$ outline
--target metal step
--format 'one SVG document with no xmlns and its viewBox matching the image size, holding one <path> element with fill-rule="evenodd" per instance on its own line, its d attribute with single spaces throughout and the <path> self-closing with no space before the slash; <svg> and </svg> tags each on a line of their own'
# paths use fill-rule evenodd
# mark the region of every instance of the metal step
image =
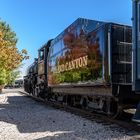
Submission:
<svg viewBox="0 0 140 140">
<path fill-rule="evenodd" d="M 132 64 L 132 62 L 124 61 L 117 61 L 118 64 Z"/>
<path fill-rule="evenodd" d="M 117 41 L 118 46 L 119 45 L 124 45 L 122 46 L 127 47 L 128 45 L 128 48 L 131 44 L 132 46 L 132 43 L 126 42 Z"/>
</svg>

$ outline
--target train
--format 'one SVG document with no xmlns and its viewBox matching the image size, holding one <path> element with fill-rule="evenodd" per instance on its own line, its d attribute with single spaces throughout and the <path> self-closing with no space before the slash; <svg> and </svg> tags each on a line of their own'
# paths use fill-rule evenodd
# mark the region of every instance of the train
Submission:
<svg viewBox="0 0 140 140">
<path fill-rule="evenodd" d="M 140 80 L 139 76 L 140 70 L 139 55 L 140 51 L 136 51 L 139 49 L 137 44 L 138 40 L 133 37 L 137 35 L 137 29 L 133 28 L 130 26 L 115 23 L 99 21 L 81 18 L 79 18 L 69 26 L 55 38 L 51 39 L 38 50 L 38 58 L 35 59 L 32 65 L 28 67 L 27 74 L 24 78 L 24 88 L 26 92 L 34 96 L 47 100 L 85 109 L 93 110 L 101 112 L 111 117 L 115 118 L 121 115 L 124 109 L 135 108 L 140 100 L 140 83 L 139 85 Z M 134 1 L 133 4 L 134 10 L 140 2 Z M 133 17 L 133 27 L 137 21 L 135 17 Z M 133 10 L 134 15 L 137 13 Z"/>
</svg>

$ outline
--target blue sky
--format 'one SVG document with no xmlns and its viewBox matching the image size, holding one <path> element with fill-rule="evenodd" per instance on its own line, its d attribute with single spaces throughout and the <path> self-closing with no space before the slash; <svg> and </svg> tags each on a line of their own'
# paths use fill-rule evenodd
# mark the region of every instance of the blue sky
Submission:
<svg viewBox="0 0 140 140">
<path fill-rule="evenodd" d="M 80 17 L 96 20 L 106 21 L 119 23 L 124 24 L 131 25 L 132 9 L 132 0 L 68 0 L 14 0 L 0 0 L 0 16 L 1 20 L 5 21 L 9 24 L 13 31 L 15 31 L 17 35 L 18 41 L 17 47 L 20 49 L 25 48 L 28 52 L 31 58 L 23 63 L 25 63 L 22 69 L 23 76 L 27 67 L 32 63 L 34 58 L 37 57 L 37 51 L 43 44 L 47 42 L 47 40 L 55 37 L 61 32 L 69 25 L 75 20 Z"/>
</svg>

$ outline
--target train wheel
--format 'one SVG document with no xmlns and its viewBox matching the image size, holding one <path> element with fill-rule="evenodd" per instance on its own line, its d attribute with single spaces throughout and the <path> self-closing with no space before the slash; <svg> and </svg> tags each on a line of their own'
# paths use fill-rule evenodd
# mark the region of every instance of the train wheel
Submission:
<svg viewBox="0 0 140 140">
<path fill-rule="evenodd" d="M 121 114 L 122 116 L 123 109 L 122 104 L 121 106 L 118 102 L 108 99 L 110 100 L 106 100 L 104 103 L 103 108 L 103 112 L 105 112 L 109 118 L 116 119 L 116 118 L 120 118 Z"/>
<path fill-rule="evenodd" d="M 87 109 L 88 105 L 88 102 L 86 98 L 81 98 L 81 99 L 80 103 L 82 108 L 85 109 Z"/>
<path fill-rule="evenodd" d="M 113 120 L 114 119 L 120 118 L 123 112 L 123 107 L 121 105 L 117 104 L 117 106 L 115 110 L 114 112 L 113 110 L 113 114 L 110 116 Z"/>
<path fill-rule="evenodd" d="M 73 106 L 75 105 L 75 98 L 72 96 L 68 96 L 67 101 L 68 105 Z"/>
</svg>

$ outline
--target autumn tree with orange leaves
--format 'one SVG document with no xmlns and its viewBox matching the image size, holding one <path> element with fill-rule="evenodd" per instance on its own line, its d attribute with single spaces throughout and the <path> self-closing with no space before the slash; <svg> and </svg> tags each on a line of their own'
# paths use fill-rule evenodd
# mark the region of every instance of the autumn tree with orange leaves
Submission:
<svg viewBox="0 0 140 140">
<path fill-rule="evenodd" d="M 23 49 L 24 50 L 19 51 L 16 46 L 17 42 L 17 40 L 15 32 L 13 32 L 8 24 L 5 23 L 7 22 L 0 21 L 0 90 L 2 86 L 10 81 L 10 77 L 13 72 L 21 63 L 24 59 L 28 59 L 27 52 L 27 51 Z"/>
</svg>

